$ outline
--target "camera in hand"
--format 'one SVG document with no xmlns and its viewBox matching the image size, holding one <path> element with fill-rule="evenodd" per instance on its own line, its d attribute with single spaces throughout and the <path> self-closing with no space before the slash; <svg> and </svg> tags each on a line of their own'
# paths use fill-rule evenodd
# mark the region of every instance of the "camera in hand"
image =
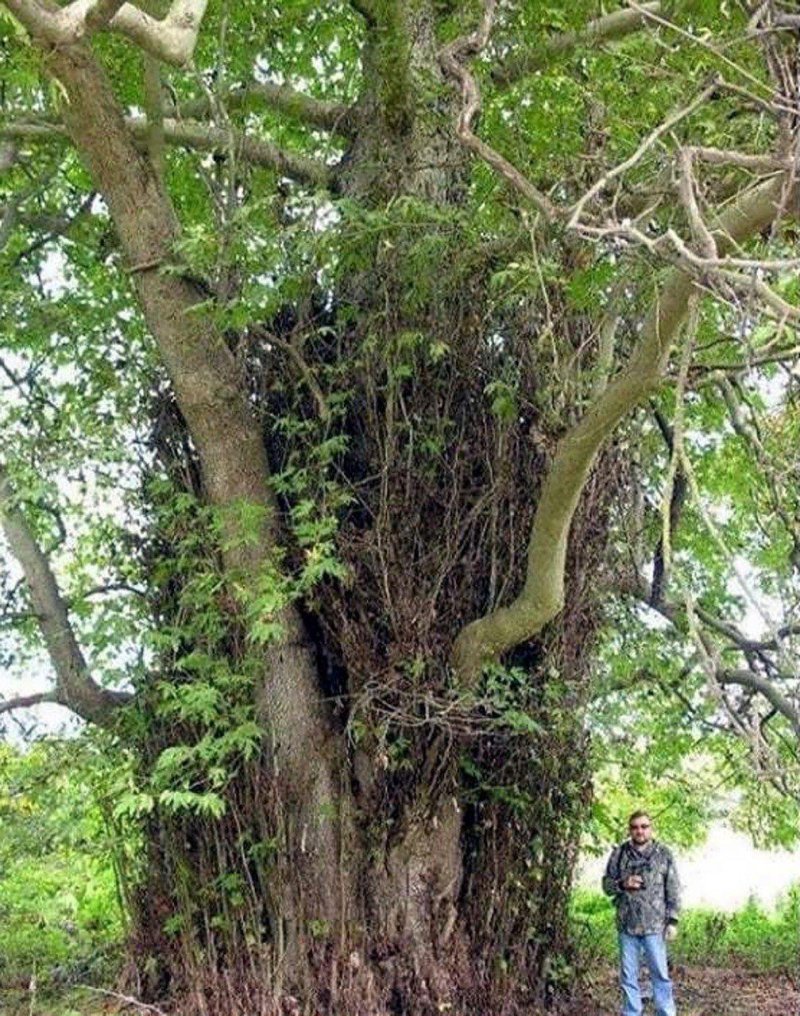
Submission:
<svg viewBox="0 0 800 1016">
<path fill-rule="evenodd" d="M 637 876 L 641 879 L 641 883 L 638 889 L 642 890 L 646 888 L 647 881 L 645 875 L 650 872 L 651 868 L 650 862 L 646 860 L 642 860 L 633 863 L 630 867 L 629 875 Z"/>
</svg>

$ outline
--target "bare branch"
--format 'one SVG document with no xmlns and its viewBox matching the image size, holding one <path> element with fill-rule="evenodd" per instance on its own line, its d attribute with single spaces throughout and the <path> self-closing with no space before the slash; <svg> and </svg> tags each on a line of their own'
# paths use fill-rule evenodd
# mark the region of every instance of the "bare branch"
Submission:
<svg viewBox="0 0 800 1016">
<path fill-rule="evenodd" d="M 771 364 L 780 364 L 793 363 L 800 358 L 800 345 L 793 345 L 774 352 L 755 356 L 749 356 L 747 360 L 742 360 L 731 363 L 694 364 L 690 372 L 691 385 L 695 387 L 701 385 L 717 383 L 720 378 L 725 376 L 736 377 L 754 368 Z"/>
<path fill-rule="evenodd" d="M 738 685 L 760 693 L 782 715 L 789 720 L 795 734 L 800 740 L 800 708 L 794 706 L 770 678 L 752 669 L 728 669 L 721 666 L 719 660 L 719 652 L 715 650 L 706 633 L 703 637 L 705 662 L 713 664 L 713 679 L 721 685 Z M 681 633 L 692 632 L 688 608 L 664 599 L 655 602 L 649 594 L 649 585 L 642 576 L 628 575 L 616 583 L 616 591 L 627 596 L 632 596 L 656 611 L 673 625 Z M 746 656 L 763 645 L 746 637 L 733 625 L 714 616 L 696 604 L 691 604 L 691 611 L 703 624 L 728 640 L 730 648 L 734 648 Z M 777 649 L 775 641 L 767 644 L 771 649 Z M 695 630 L 694 635 L 703 634 Z M 796 675 L 785 675 L 792 678 Z"/>
<path fill-rule="evenodd" d="M 630 157 L 610 170 L 597 180 L 575 205 L 567 226 L 574 229 L 579 227 L 583 209 L 595 197 L 613 180 L 622 175 L 635 165 L 660 138 L 707 101 L 717 91 L 718 85 L 716 81 L 709 85 L 690 103 L 674 113 L 649 133 Z"/>
<path fill-rule="evenodd" d="M 53 689 L 48 691 L 4 700 L 0 700 L 0 714 L 12 711 L 18 709 L 29 708 L 42 703 L 49 703 L 62 704 L 57 691 Z"/>
<path fill-rule="evenodd" d="M 686 150 L 697 159 L 712 165 L 736 166 L 759 173 L 767 173 L 786 170 L 790 167 L 788 160 L 777 158 L 771 155 L 761 155 L 730 150 L 726 150 L 705 146 L 689 146 Z"/>
<path fill-rule="evenodd" d="M 800 15 L 794 14 L 795 15 L 779 13 L 773 19 L 773 24 L 775 28 L 793 30 L 800 29 Z"/>
<path fill-rule="evenodd" d="M 663 5 L 659 2 L 642 4 L 642 10 L 622 9 L 588 22 L 582 29 L 555 35 L 546 40 L 540 48 L 509 57 L 492 74 L 500 84 L 508 85 L 542 68 L 582 46 L 593 46 L 621 39 L 648 26 L 647 14 L 657 14 Z"/>
<path fill-rule="evenodd" d="M 103 689 L 89 674 L 86 662 L 74 634 L 67 611 L 48 560 L 35 539 L 24 516 L 17 505 L 5 470 L 0 465 L 0 522 L 11 550 L 22 568 L 30 600 L 46 647 L 56 674 L 55 700 L 64 705 L 86 720 L 102 726 L 110 723 L 118 708 L 131 699 L 130 694 Z"/>
<path fill-rule="evenodd" d="M 718 258 L 716 242 L 703 219 L 697 200 L 693 166 L 693 153 L 688 149 L 683 149 L 678 155 L 679 189 L 679 195 L 686 211 L 693 237 L 700 247 L 705 257 L 710 258 Z"/>
<path fill-rule="evenodd" d="M 4 0 L 8 8 L 33 37 L 55 46 L 64 46 L 78 41 L 93 30 L 104 28 L 128 38 L 144 51 L 167 63 L 182 66 L 191 60 L 208 0 L 174 0 L 166 16 L 161 20 L 156 20 L 132 3 L 117 4 L 112 0 L 75 0 L 64 7 L 56 10 L 45 9 L 33 0 Z"/>
</svg>

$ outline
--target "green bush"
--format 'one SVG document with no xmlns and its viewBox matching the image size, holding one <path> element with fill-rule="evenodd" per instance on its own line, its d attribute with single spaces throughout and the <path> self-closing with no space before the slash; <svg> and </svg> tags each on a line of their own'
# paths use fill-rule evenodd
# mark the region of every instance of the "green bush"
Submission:
<svg viewBox="0 0 800 1016">
<path fill-rule="evenodd" d="M 758 971 L 795 970 L 800 943 L 800 883 L 790 889 L 771 912 L 752 899 L 741 909 L 733 913 L 725 913 L 706 908 L 686 909 L 681 916 L 679 935 L 670 947 L 673 960 L 699 965 L 736 966 Z M 571 920 L 576 943 L 585 965 L 616 961 L 616 933 L 612 903 L 600 893 L 586 890 L 576 890 L 572 897 Z"/>
<path fill-rule="evenodd" d="M 41 987 L 104 980 L 121 938 L 121 915 L 105 824 L 81 770 L 79 744 L 75 741 L 68 744 L 44 741 L 23 752 L 0 743 L 0 988 L 20 989 L 34 977 Z"/>
</svg>

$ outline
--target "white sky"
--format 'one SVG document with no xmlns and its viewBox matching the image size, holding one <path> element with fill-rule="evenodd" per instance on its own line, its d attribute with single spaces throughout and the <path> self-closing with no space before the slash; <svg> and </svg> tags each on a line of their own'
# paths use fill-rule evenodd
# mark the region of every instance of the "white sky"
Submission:
<svg viewBox="0 0 800 1016">
<path fill-rule="evenodd" d="M 735 832 L 722 822 L 712 824 L 706 844 L 691 851 L 674 851 L 681 885 L 683 905 L 689 907 L 708 907 L 727 912 L 741 908 L 751 896 L 771 908 L 793 883 L 800 883 L 800 852 L 757 850 L 746 834 Z M 607 856 L 583 859 L 577 883 L 584 888 L 598 889 L 607 860 Z"/>
</svg>

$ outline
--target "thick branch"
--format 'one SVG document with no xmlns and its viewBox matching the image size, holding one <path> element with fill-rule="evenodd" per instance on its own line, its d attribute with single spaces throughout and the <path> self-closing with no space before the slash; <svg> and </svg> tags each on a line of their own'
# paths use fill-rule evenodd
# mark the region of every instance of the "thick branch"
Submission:
<svg viewBox="0 0 800 1016">
<path fill-rule="evenodd" d="M 667 365 L 671 346 L 684 320 L 694 286 L 688 275 L 675 268 L 668 276 L 643 327 L 640 342 L 626 365 L 577 424 L 561 440 L 543 486 L 533 521 L 528 550 L 526 580 L 517 600 L 467 625 L 457 637 L 453 651 L 453 665 L 463 682 L 474 682 L 484 664 L 499 658 L 504 652 L 533 637 L 560 612 L 564 601 L 564 573 L 569 531 L 578 501 L 596 457 L 620 421 L 659 385 Z M 756 188 L 726 210 L 713 225 L 721 248 L 741 241 L 771 223 L 781 202 L 784 179 L 781 175 Z"/>
<path fill-rule="evenodd" d="M 61 703 L 86 720 L 101 725 L 108 725 L 119 707 L 130 700 L 130 694 L 105 690 L 92 679 L 72 628 L 65 603 L 60 594 L 48 560 L 33 536 L 24 516 L 14 502 L 12 490 L 4 469 L 0 466 L 0 522 L 11 550 L 23 570 L 29 597 L 46 647 L 56 674 L 56 687 L 50 700 Z"/>
<path fill-rule="evenodd" d="M 236 365 L 226 343 L 212 323 L 192 310 L 206 297 L 190 280 L 158 270 L 175 262 L 180 229 L 170 201 L 145 154 L 136 145 L 104 73 L 87 47 L 79 45 L 54 51 L 47 65 L 65 88 L 68 101 L 63 109 L 66 126 L 109 208 L 145 316 L 175 386 L 176 395 L 200 457 L 208 499 L 219 507 L 243 502 L 268 505 L 266 460 L 261 438 L 242 389 Z M 231 536 L 237 549 L 230 551 L 231 561 L 249 557 L 241 538 Z M 147 123 L 140 119 L 138 129 L 144 132 Z"/>
<path fill-rule="evenodd" d="M 332 172 L 325 164 L 306 157 L 285 152 L 269 142 L 250 137 L 242 133 L 184 120 L 164 119 L 163 125 L 164 142 L 174 146 L 183 146 L 195 150 L 227 155 L 233 146 L 239 156 L 255 165 L 276 169 L 284 175 L 315 187 L 325 188 L 331 185 Z M 11 123 L 0 127 L 0 136 L 17 140 L 48 141 L 56 140 L 69 141 L 69 136 L 66 127 L 60 124 L 30 123 Z M 147 141 L 149 124 L 145 117 L 129 117 L 124 121 L 134 138 L 143 143 Z"/>
<path fill-rule="evenodd" d="M 35 39 L 54 46 L 63 46 L 76 42 L 92 31 L 104 28 L 127 37 L 144 51 L 165 62 L 179 66 L 186 64 L 193 55 L 207 0 L 174 0 L 167 15 L 159 22 L 132 3 L 119 4 L 111 0 L 77 0 L 57 10 L 46 9 L 33 0 L 5 0 L 6 5 Z"/>
<path fill-rule="evenodd" d="M 345 104 L 322 100 L 298 91 L 289 86 L 270 82 L 258 82 L 227 90 L 221 97 L 227 109 L 233 111 L 243 107 L 248 109 L 259 106 L 268 106 L 310 126 L 345 134 L 351 133 L 351 126 L 349 118 L 350 108 Z M 203 120 L 210 112 L 210 103 L 207 96 L 177 105 L 169 114 L 178 119 Z"/>
<path fill-rule="evenodd" d="M 737 685 L 757 692 L 767 699 L 776 710 L 788 720 L 796 737 L 800 740 L 800 709 L 796 708 L 772 681 L 762 675 L 749 670 L 725 670 L 717 673 L 717 680 L 724 685 Z"/>
<path fill-rule="evenodd" d="M 37 693 L 25 696 L 16 697 L 12 699 L 0 700 L 0 714 L 6 713 L 18 709 L 29 708 L 42 703 L 49 703 L 62 704 L 57 690 L 50 690 L 45 692 Z"/>
<path fill-rule="evenodd" d="M 544 68 L 582 46 L 593 46 L 621 39 L 647 26 L 648 20 L 645 12 L 658 13 L 663 5 L 659 2 L 642 4 L 642 10 L 622 9 L 589 22 L 580 30 L 558 34 L 546 39 L 538 48 L 509 56 L 492 74 L 499 83 L 510 85 L 521 78 Z"/>
<path fill-rule="evenodd" d="M 90 34 L 107 27 L 120 10 L 125 5 L 125 0 L 97 0 L 93 7 L 88 10 L 85 16 L 85 31 Z"/>
<path fill-rule="evenodd" d="M 286 152 L 269 142 L 247 136 L 241 133 L 188 121 L 165 119 L 163 124 L 164 140 L 171 145 L 182 145 L 198 151 L 205 151 L 226 155 L 233 147 L 239 157 L 254 165 L 272 168 L 284 175 L 314 187 L 325 188 L 331 186 L 332 176 L 331 170 L 325 164 L 306 157 Z M 149 126 L 144 118 L 129 118 L 127 122 L 135 137 L 145 138 Z"/>
<path fill-rule="evenodd" d="M 104 71 L 84 43 L 53 51 L 46 69 L 57 78 L 65 91 L 64 122 L 110 212 L 146 323 L 155 340 L 200 461 L 205 498 L 220 514 L 221 558 L 229 588 L 251 610 L 261 592 L 265 570 L 274 566 L 274 550 L 280 539 L 280 512 L 272 491 L 261 426 L 254 416 L 241 370 L 212 316 L 199 309 L 207 296 L 191 279 L 174 270 L 181 230 L 169 195 L 132 137 Z M 258 694 L 283 784 L 302 800 L 304 794 L 315 807 L 333 799 L 331 725 L 319 692 L 315 661 L 299 611 L 291 604 L 277 611 L 274 619 L 281 627 L 281 637 L 263 648 L 264 672 Z M 331 850 L 332 827 L 327 823 L 315 832 L 320 852 Z M 320 855 L 319 871 L 327 871 Z"/>
</svg>

